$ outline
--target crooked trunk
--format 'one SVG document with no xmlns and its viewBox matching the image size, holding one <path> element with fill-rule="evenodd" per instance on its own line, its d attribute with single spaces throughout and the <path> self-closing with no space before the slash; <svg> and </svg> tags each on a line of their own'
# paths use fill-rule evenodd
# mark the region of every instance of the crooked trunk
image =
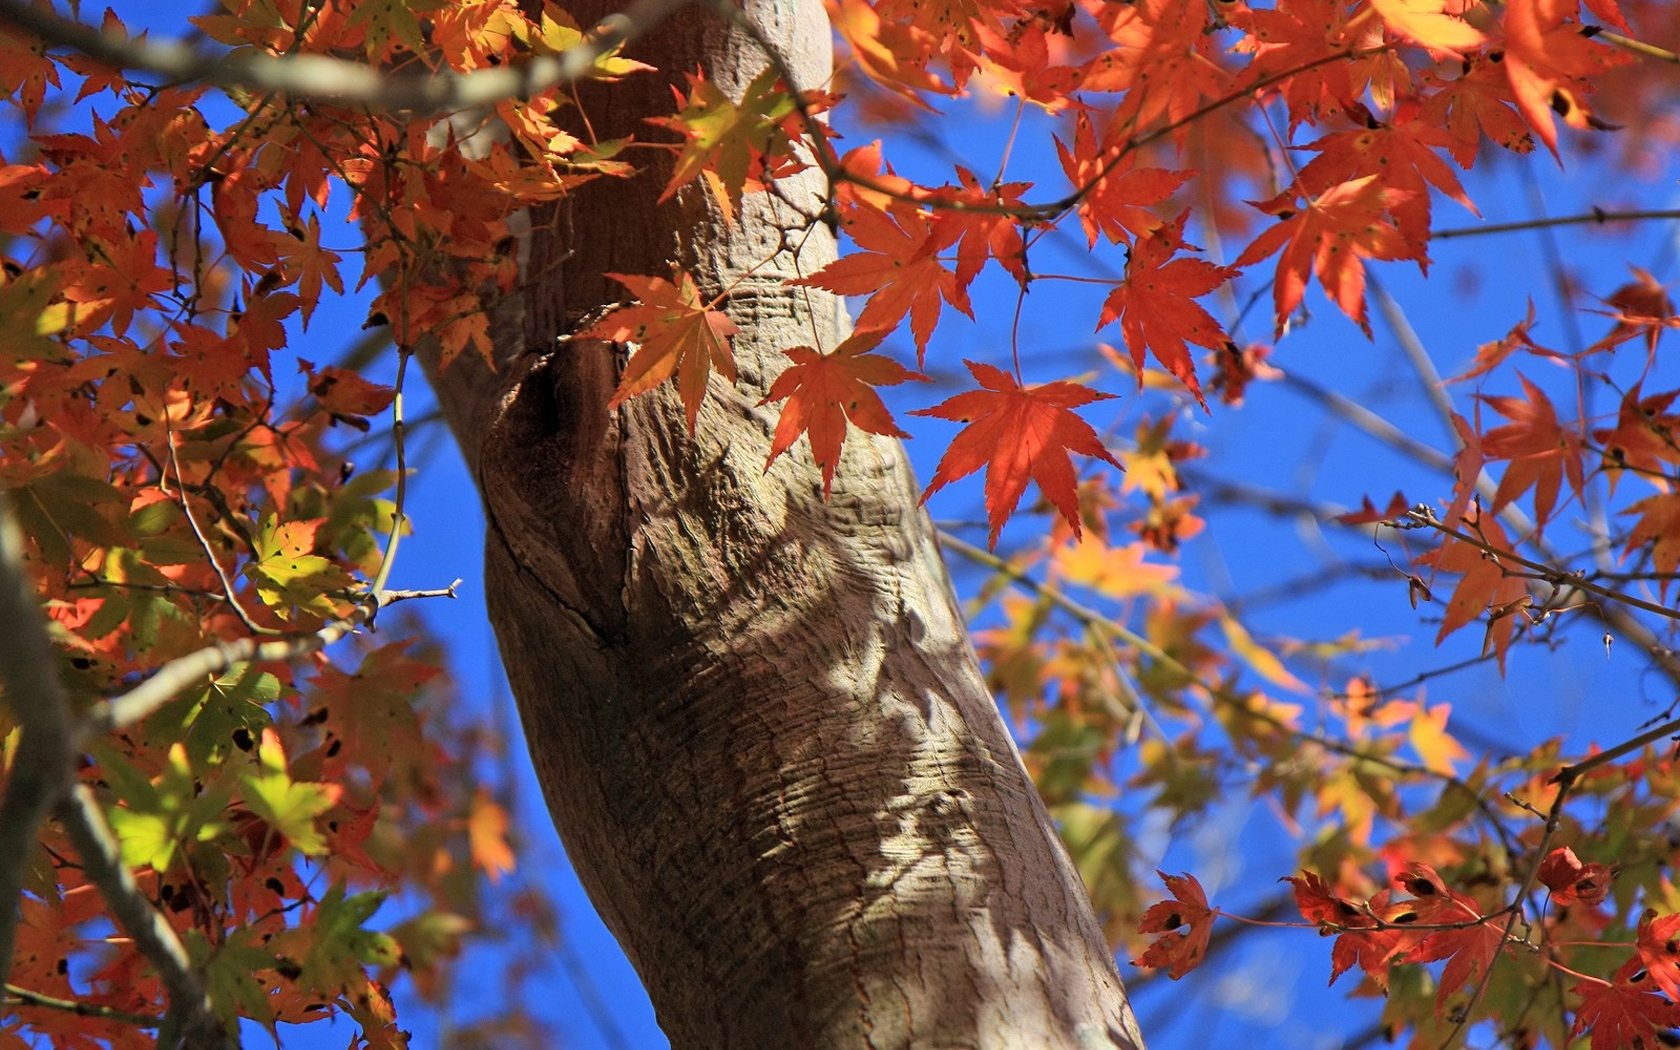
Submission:
<svg viewBox="0 0 1680 1050">
<path fill-rule="evenodd" d="M 485 578 L 492 619 L 551 811 L 583 883 L 645 982 L 662 1025 L 676 1046 L 1141 1046 L 1118 977 L 1085 895 L 984 685 L 908 463 L 898 442 L 853 432 L 829 501 L 801 447 L 765 473 L 774 410 L 754 408 L 793 344 L 835 345 L 845 332 L 844 306 L 826 294 L 778 287 L 796 268 L 781 231 L 803 221 L 759 194 L 735 226 L 709 211 L 698 185 L 659 206 L 664 175 L 652 170 L 630 180 L 599 180 L 533 223 L 524 264 L 532 278 L 524 298 L 496 320 L 506 382 L 462 366 L 439 378 L 440 395 L 477 476 L 489 515 Z M 692 438 L 674 396 L 662 390 L 607 412 L 622 360 L 608 344 L 556 340 L 623 291 L 605 273 L 668 274 L 673 263 L 691 270 L 708 296 L 728 287 L 740 383 L 713 382 Z M 649 132 L 641 117 L 670 111 L 669 82 L 697 66 L 734 93 L 763 68 L 764 57 L 720 20 L 688 8 L 645 36 L 631 51 L 663 71 L 581 94 L 590 129 L 602 139 Z M 829 31 L 820 4 L 776 1 L 748 8 L 808 86 L 826 80 Z M 799 272 L 809 273 L 834 257 L 833 239 L 821 226 L 800 241 Z M 788 199 L 819 201 L 820 181 L 787 187 Z M 572 7 L 585 23 L 611 8 Z"/>
</svg>

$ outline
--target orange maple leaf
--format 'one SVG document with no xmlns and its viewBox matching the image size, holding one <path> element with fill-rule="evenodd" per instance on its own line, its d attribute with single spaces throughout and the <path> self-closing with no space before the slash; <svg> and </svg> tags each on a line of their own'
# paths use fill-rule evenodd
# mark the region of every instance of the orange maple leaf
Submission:
<svg viewBox="0 0 1680 1050">
<path fill-rule="evenodd" d="M 948 448 L 922 498 L 923 503 L 940 488 L 985 467 L 990 546 L 995 545 L 1003 524 L 1016 507 L 1029 479 L 1033 479 L 1077 535 L 1081 536 L 1076 478 L 1068 452 L 1079 452 L 1121 466 L 1103 445 L 1095 431 L 1072 411 L 1076 407 L 1112 397 L 1076 383 L 1060 381 L 1029 388 L 1022 387 L 1007 373 L 991 365 L 964 361 L 983 389 L 963 392 L 933 407 L 911 413 L 969 424 Z"/>
<path fill-rule="evenodd" d="M 1505 35 L 1503 64 L 1519 110 L 1541 140 L 1557 158 L 1557 133 L 1553 113 L 1561 114 L 1569 125 L 1579 128 L 1602 127 L 1583 101 L 1588 88 L 1586 78 L 1629 60 L 1590 40 L 1577 18 L 1580 0 L 1509 0 L 1503 24 Z"/>
<path fill-rule="evenodd" d="M 624 343 L 638 340 L 640 344 L 629 359 L 608 408 L 614 409 L 633 396 L 649 391 L 674 375 L 692 434 L 711 369 L 715 368 L 733 383 L 737 375 L 728 338 L 739 330 L 724 312 L 713 310 L 703 303 L 691 275 L 680 272 L 677 284 L 659 277 L 607 274 L 635 294 L 640 304 L 615 310 L 578 336 Z"/>
<path fill-rule="evenodd" d="M 1203 889 L 1195 877 L 1187 874 L 1172 876 L 1156 871 L 1174 898 L 1151 905 L 1139 920 L 1139 933 L 1162 933 L 1136 960 L 1136 965 L 1156 968 L 1166 966 L 1170 978 L 1178 980 L 1204 960 L 1214 919 L 1220 912 L 1210 907 Z"/>
<path fill-rule="evenodd" d="M 908 204 L 896 203 L 883 210 L 861 203 L 848 210 L 841 225 L 862 251 L 848 255 L 809 276 L 788 283 L 818 287 L 843 295 L 871 295 L 857 321 L 858 328 L 893 329 L 908 312 L 920 364 L 941 312 L 941 298 L 972 318 L 970 302 L 955 274 L 939 262 L 939 252 L 950 246 L 962 230 L 933 220 L 925 212 Z"/>
<path fill-rule="evenodd" d="M 1637 959 L 1644 967 L 1657 987 L 1672 999 L 1680 1000 L 1680 915 L 1658 916 L 1654 910 L 1647 910 L 1639 923 L 1636 943 Z"/>
<path fill-rule="evenodd" d="M 1680 567 L 1680 493 L 1669 492 L 1651 496 L 1628 507 L 1623 513 L 1640 515 L 1640 519 L 1630 533 L 1625 553 L 1629 554 L 1647 544 L 1651 544 L 1650 557 L 1657 572 L 1663 574 L 1660 593 L 1666 601 L 1667 588 L 1673 576 Z"/>
<path fill-rule="evenodd" d="M 1606 337 L 1590 349 L 1610 349 L 1624 341 L 1644 334 L 1649 362 L 1653 362 L 1657 345 L 1663 331 L 1669 328 L 1680 328 L 1680 319 L 1663 283 L 1643 268 L 1630 266 L 1636 279 L 1619 287 L 1604 302 L 1614 310 L 1608 314 L 1615 319 L 1616 325 Z"/>
<path fill-rule="evenodd" d="M 1670 411 L 1676 399 L 1680 397 L 1680 389 L 1644 397 L 1641 381 L 1636 383 L 1622 396 L 1615 428 L 1601 428 L 1593 431 L 1593 438 L 1604 450 L 1602 469 L 1607 473 L 1612 491 L 1624 470 L 1632 469 L 1656 477 L 1665 474 L 1669 465 L 1680 461 L 1680 449 L 1675 448 L 1670 435 L 1680 430 L 1680 416 Z"/>
<path fill-rule="evenodd" d="M 1187 343 L 1213 349 L 1227 347 L 1231 341 L 1221 325 L 1193 299 L 1210 292 L 1238 274 L 1237 270 L 1194 258 L 1171 259 L 1180 248 L 1192 248 L 1181 239 L 1188 211 L 1139 240 L 1133 248 L 1125 281 L 1106 297 L 1097 328 L 1119 319 L 1125 343 L 1138 370 L 1140 390 L 1145 349 L 1189 388 L 1203 408 L 1207 408 Z"/>
<path fill-rule="evenodd" d="M 901 437 L 910 436 L 895 425 L 891 415 L 874 388 L 928 377 L 907 369 L 890 358 L 870 353 L 887 334 L 880 330 L 865 330 L 855 333 L 826 355 L 806 345 L 783 351 L 794 362 L 775 381 L 759 405 L 784 400 L 765 470 L 804 433 L 808 434 L 814 461 L 820 466 L 826 499 L 845 439 L 848 421 L 866 432 Z"/>
<path fill-rule="evenodd" d="M 1296 210 L 1291 193 L 1267 203 L 1250 202 L 1283 220 L 1261 233 L 1233 264 L 1241 268 L 1281 251 L 1274 288 L 1278 336 L 1282 333 L 1288 318 L 1303 298 L 1309 272 L 1316 273 L 1327 294 L 1370 336 L 1364 298 L 1365 276 L 1361 258 L 1388 259 L 1415 258 L 1422 268 L 1428 264 L 1420 246 L 1410 246 L 1385 213 L 1409 196 L 1409 192 L 1383 187 L 1377 175 L 1369 175 L 1334 186 Z"/>
<path fill-rule="evenodd" d="M 1306 196 L 1318 195 L 1341 183 L 1369 175 L 1378 175 L 1384 188 L 1408 194 L 1387 203 L 1395 225 L 1416 255 L 1422 255 L 1428 243 L 1431 220 L 1431 185 L 1475 215 L 1481 216 L 1449 165 L 1436 150 L 1449 147 L 1453 141 L 1445 131 L 1422 120 L 1416 103 L 1402 103 L 1386 122 L 1379 121 L 1362 105 L 1350 102 L 1346 112 L 1365 126 L 1328 135 L 1302 147 L 1320 154 L 1299 172 L 1297 191 Z"/>
<path fill-rule="evenodd" d="M 1335 110 L 1358 98 L 1372 75 L 1372 59 L 1321 61 L 1338 50 L 1381 43 L 1381 29 L 1366 18 L 1351 26 L 1348 6 L 1335 0 L 1296 0 L 1286 5 L 1258 10 L 1241 5 L 1226 16 L 1231 25 L 1247 33 L 1232 49 L 1254 55 L 1245 72 L 1257 80 L 1285 77 L 1275 86 L 1287 103 L 1291 130 L 1303 120 L 1317 120 L 1322 112 Z"/>
<path fill-rule="evenodd" d="M 1371 5 L 1390 31 L 1432 50 L 1459 53 L 1480 47 L 1485 41 L 1485 35 L 1464 20 L 1445 13 L 1446 0 L 1371 0 Z"/>
</svg>

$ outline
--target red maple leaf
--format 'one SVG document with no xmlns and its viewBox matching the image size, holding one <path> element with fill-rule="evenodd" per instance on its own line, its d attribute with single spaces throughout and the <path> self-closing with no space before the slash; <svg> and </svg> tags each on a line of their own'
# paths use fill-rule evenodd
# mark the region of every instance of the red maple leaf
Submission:
<svg viewBox="0 0 1680 1050">
<path fill-rule="evenodd" d="M 964 294 L 989 258 L 994 258 L 1020 282 L 1026 283 L 1025 253 L 1020 220 L 1002 209 L 1025 207 L 1020 197 L 1032 185 L 1024 181 L 984 187 L 973 172 L 959 166 L 957 170 L 961 188 L 942 190 L 937 198 L 941 204 L 950 203 L 958 206 L 940 214 L 935 221 L 937 242 L 956 244 L 957 258 L 956 274 L 958 286 Z"/>
<path fill-rule="evenodd" d="M 1481 540 L 1479 544 L 1448 536 L 1438 549 L 1419 555 L 1417 563 L 1442 571 L 1462 576 L 1450 597 L 1436 644 L 1486 611 L 1490 612 L 1483 652 L 1493 650 L 1503 673 L 1505 657 L 1519 623 L 1527 621 L 1520 611 L 1530 598 L 1524 578 L 1491 551 L 1511 551 L 1513 545 L 1493 515 L 1478 512 L 1453 522 L 1455 528 Z"/>
<path fill-rule="evenodd" d="M 1570 1035 L 1590 1033 L 1590 1050 L 1617 1050 L 1664 1045 L 1663 1036 L 1680 1024 L 1680 1007 L 1657 993 L 1647 982 L 1639 957 L 1623 963 L 1609 983 L 1594 980 L 1578 983 L 1571 990 L 1582 998 Z"/>
<path fill-rule="evenodd" d="M 1077 208 L 1090 245 L 1094 246 L 1100 232 L 1112 243 L 1131 240 L 1160 224 L 1162 218 L 1150 209 L 1166 200 L 1195 173 L 1187 171 L 1133 167 L 1137 152 L 1130 149 L 1125 127 L 1111 125 L 1099 142 L 1085 111 L 1077 114 L 1072 148 L 1056 140 L 1059 159 L 1069 181 L 1084 192 Z"/>
<path fill-rule="evenodd" d="M 1338 184 L 1296 210 L 1291 193 L 1255 206 L 1283 220 L 1261 233 L 1233 264 L 1239 267 L 1251 265 L 1281 250 L 1274 289 L 1278 336 L 1304 295 L 1309 271 L 1316 273 L 1327 294 L 1370 336 L 1364 301 L 1365 278 L 1361 258 L 1389 259 L 1414 258 L 1423 266 L 1428 263 L 1420 248 L 1409 244 L 1386 214 L 1409 195 L 1408 191 L 1386 188 L 1375 174 Z"/>
<path fill-rule="evenodd" d="M 1487 459 L 1508 461 L 1489 512 L 1496 512 L 1533 487 L 1536 524 L 1544 525 L 1553 512 L 1563 481 L 1567 478 L 1571 490 L 1578 496 L 1584 484 L 1584 439 L 1577 429 L 1561 425 L 1546 393 L 1519 374 L 1525 397 L 1479 396 L 1481 400 L 1512 422 L 1483 433 L 1480 446 Z"/>
<path fill-rule="evenodd" d="M 615 409 L 630 397 L 649 391 L 674 375 L 692 434 L 711 368 L 715 367 L 732 383 L 736 376 L 729 338 L 739 330 L 724 312 L 712 310 L 700 300 L 698 289 L 690 275 L 681 273 L 678 285 L 662 278 L 608 273 L 638 297 L 639 304 L 613 311 L 578 336 L 620 342 L 641 342 L 628 361 L 608 408 Z"/>
<path fill-rule="evenodd" d="M 783 351 L 794 362 L 776 379 L 760 405 L 785 399 L 766 464 L 766 469 L 804 433 L 808 434 L 814 460 L 821 469 L 826 499 L 845 438 L 848 422 L 870 433 L 903 437 L 910 436 L 897 427 L 874 387 L 928 378 L 907 369 L 892 359 L 869 352 L 887 335 L 883 330 L 866 330 L 855 333 L 826 355 L 806 345 Z"/>
<path fill-rule="evenodd" d="M 849 209 L 841 223 L 845 231 L 863 251 L 847 255 L 814 274 L 788 283 L 818 287 L 844 295 L 871 295 L 857 321 L 858 328 L 893 329 L 908 312 L 920 363 L 942 310 L 941 299 L 972 317 L 968 297 L 954 273 L 939 262 L 939 255 L 962 231 L 934 220 L 922 210 L 904 203 L 893 203 L 885 211 L 861 203 Z"/>
<path fill-rule="evenodd" d="M 1680 319 L 1664 285 L 1649 272 L 1637 266 L 1630 266 L 1636 280 L 1621 286 L 1604 301 L 1614 310 L 1608 314 L 1616 320 L 1616 325 L 1606 337 L 1594 345 L 1592 349 L 1609 349 L 1641 334 L 1645 336 L 1649 363 L 1654 361 L 1656 347 L 1663 331 L 1669 328 L 1680 328 Z"/>
<path fill-rule="evenodd" d="M 1474 900 L 1448 888 L 1433 868 L 1420 862 L 1409 865 L 1394 879 L 1397 886 L 1416 898 L 1409 902 L 1417 924 L 1433 926 L 1464 924 L 1459 928 L 1433 930 L 1417 941 L 1399 958 L 1401 962 L 1426 962 L 1447 959 L 1439 982 L 1436 1007 L 1438 1015 L 1450 996 L 1472 978 L 1485 980 L 1504 942 L 1503 917 L 1493 917 L 1483 920 L 1479 905 Z"/>
<path fill-rule="evenodd" d="M 1538 869 L 1538 879 L 1552 891 L 1552 899 L 1560 905 L 1579 903 L 1593 905 L 1603 900 L 1610 890 L 1612 870 L 1602 863 L 1583 863 L 1570 847 L 1561 847 L 1551 850 Z"/>
<path fill-rule="evenodd" d="M 1195 373 L 1188 342 L 1214 350 L 1228 346 L 1231 340 L 1219 323 L 1193 299 L 1210 292 L 1237 275 L 1237 270 L 1194 258 L 1171 259 L 1180 248 L 1189 248 L 1181 238 L 1188 211 L 1139 240 L 1133 248 L 1125 281 L 1106 298 L 1097 328 L 1119 319 L 1125 343 L 1136 367 L 1141 390 L 1145 349 L 1190 389 L 1205 410 L 1207 406 Z"/>
<path fill-rule="evenodd" d="M 1187 874 L 1172 876 L 1156 871 L 1174 898 L 1151 905 L 1139 920 L 1139 933 L 1162 933 L 1136 960 L 1136 965 L 1155 968 L 1167 966 L 1169 978 L 1177 980 L 1201 963 L 1205 955 L 1214 919 L 1219 910 L 1210 908 L 1204 891 L 1195 877 Z"/>
<path fill-rule="evenodd" d="M 911 413 L 969 424 L 948 448 L 922 498 L 923 503 L 939 489 L 984 467 L 990 543 L 994 547 L 1003 524 L 1017 504 L 1031 478 L 1079 536 L 1081 532 L 1075 476 L 1069 451 L 1095 456 L 1118 467 L 1118 463 L 1101 442 L 1095 431 L 1072 411 L 1076 407 L 1112 397 L 1076 383 L 1054 382 L 1030 388 L 1021 387 L 1009 374 L 991 365 L 964 361 L 982 388 L 956 395 L 936 406 Z"/>
</svg>

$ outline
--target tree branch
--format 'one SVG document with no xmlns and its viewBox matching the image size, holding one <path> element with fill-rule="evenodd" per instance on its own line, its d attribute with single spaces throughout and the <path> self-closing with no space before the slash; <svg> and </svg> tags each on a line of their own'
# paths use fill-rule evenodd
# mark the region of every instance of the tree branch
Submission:
<svg viewBox="0 0 1680 1050">
<path fill-rule="evenodd" d="M 54 669 L 56 660 L 32 587 L 23 569 L 23 538 L 7 500 L 0 499 L 0 624 L 7 625 L 0 632 L 0 689 L 21 732 L 0 812 L 0 983 L 10 976 L 23 876 L 31 857 L 36 855 L 38 829 L 70 784 L 73 755 L 68 710 Z"/>
<path fill-rule="evenodd" d="M 0 0 L 0 22 L 28 31 L 52 47 L 67 47 L 118 69 L 137 70 L 175 81 L 202 82 L 220 87 L 284 93 L 293 98 L 358 104 L 381 109 L 436 113 L 469 108 L 527 96 L 586 77 L 596 61 L 663 20 L 690 0 L 637 0 L 625 10 L 603 19 L 579 45 L 551 55 L 534 55 L 521 64 L 457 73 L 393 74 L 368 65 L 315 54 L 207 53 L 179 40 L 155 41 L 128 36 L 123 30 L 96 28 L 23 0 Z"/>
<path fill-rule="evenodd" d="M 172 1046 L 214 1048 L 235 1045 L 214 1013 L 208 997 L 176 932 L 146 897 L 121 859 L 119 844 L 90 789 L 78 784 L 60 802 L 57 813 L 81 858 L 84 874 L 102 893 L 117 921 L 155 968 L 171 999 L 158 1039 L 161 1046 L 172 1036 Z"/>
<path fill-rule="evenodd" d="M 208 675 L 218 674 L 239 663 L 249 661 L 288 661 L 325 648 L 372 621 L 383 607 L 398 601 L 423 597 L 452 597 L 462 581 L 458 579 L 447 588 L 421 591 L 397 591 L 383 590 L 363 598 L 347 616 L 330 622 L 311 634 L 264 640 L 249 636 L 232 642 L 219 642 L 179 657 L 162 666 L 153 676 L 123 695 L 95 704 L 83 721 L 89 731 L 108 731 L 135 724 Z"/>
<path fill-rule="evenodd" d="M 105 897 L 118 921 L 157 970 L 171 997 L 165 1027 L 186 1046 L 214 1048 L 227 1045 L 227 1039 L 176 935 L 144 895 L 121 860 L 117 843 L 89 789 L 73 785 L 73 725 L 55 669 L 57 659 L 23 566 L 23 537 L 7 507 L 0 505 L 0 622 L 8 626 L 0 635 L 0 681 L 22 733 L 4 803 L 0 805 L 0 981 L 9 976 L 24 869 L 36 849 L 36 836 L 48 811 L 55 808 L 82 859 L 85 876 Z"/>
</svg>

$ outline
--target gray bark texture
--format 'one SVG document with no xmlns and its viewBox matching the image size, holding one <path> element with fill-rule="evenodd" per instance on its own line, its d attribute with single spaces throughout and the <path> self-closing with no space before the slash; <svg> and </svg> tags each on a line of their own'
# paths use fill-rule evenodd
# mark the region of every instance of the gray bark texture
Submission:
<svg viewBox="0 0 1680 1050">
<path fill-rule="evenodd" d="M 532 223 L 524 254 L 528 288 L 496 317 L 500 375 L 462 361 L 434 380 L 487 505 L 486 588 L 492 618 L 548 803 L 581 880 L 643 979 L 674 1047 L 1141 1047 L 1142 1042 L 1090 903 L 984 684 L 911 469 L 899 442 L 853 431 L 829 500 L 803 443 L 765 472 L 776 409 L 755 407 L 793 345 L 835 346 L 848 328 L 843 305 L 827 293 L 780 287 L 782 278 L 812 272 L 835 257 L 834 239 L 820 225 L 795 259 L 779 249 L 792 212 L 752 195 L 739 222 L 727 225 L 695 184 L 661 207 L 668 160 L 629 180 L 598 180 Z M 662 389 L 608 412 L 624 351 L 596 341 L 557 341 L 625 292 L 605 273 L 666 274 L 685 266 L 709 296 L 728 287 L 739 384 L 714 379 L 691 438 L 674 392 Z M 601 139 L 653 133 L 642 117 L 671 112 L 670 84 L 697 67 L 736 94 L 766 64 L 762 54 L 722 21 L 690 7 L 641 38 L 629 51 L 662 71 L 579 89 L 589 128 Z M 815 0 L 756 0 L 746 9 L 808 86 L 825 83 L 831 62 L 828 22 Z M 785 191 L 816 206 L 823 187 L 816 177 Z M 571 5 L 585 25 L 614 8 Z"/>
</svg>

